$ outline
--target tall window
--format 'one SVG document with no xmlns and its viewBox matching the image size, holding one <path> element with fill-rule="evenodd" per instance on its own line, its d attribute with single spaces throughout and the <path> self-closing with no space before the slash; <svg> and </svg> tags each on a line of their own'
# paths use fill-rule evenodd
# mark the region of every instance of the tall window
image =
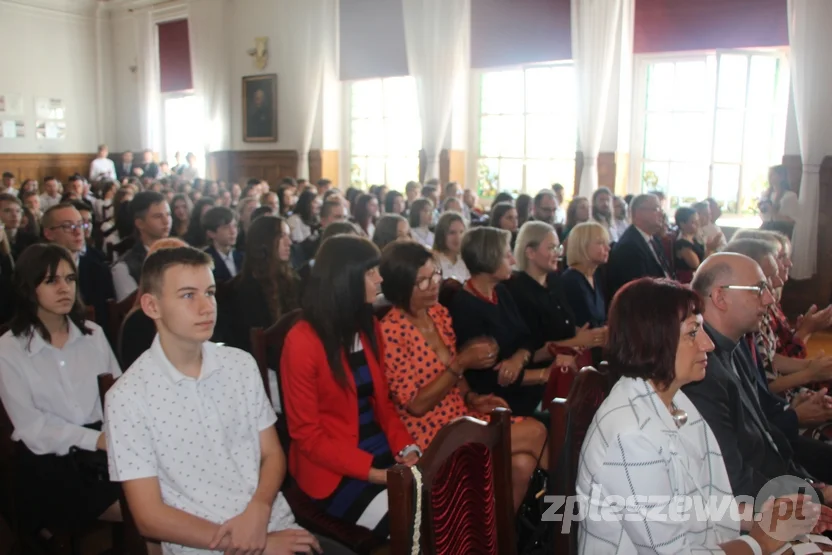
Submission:
<svg viewBox="0 0 832 555">
<path fill-rule="evenodd" d="M 577 142 L 577 130 L 574 73 L 571 63 L 555 65 L 533 66 L 514 70 L 487 72 L 481 78 L 478 179 L 481 193 L 486 196 L 497 190 L 534 193 L 555 183 L 561 183 L 567 192 L 573 191 Z"/>
<path fill-rule="evenodd" d="M 789 81 L 785 59 L 777 54 L 732 51 L 683 58 L 645 60 L 641 66 L 642 90 L 636 92 L 639 105 L 635 111 L 632 176 L 642 191 L 660 189 L 668 195 L 672 207 L 688 204 L 712 196 L 721 204 L 725 213 L 747 216 L 755 214 L 757 200 L 767 185 L 767 170 L 770 165 L 781 164 L 785 139 L 785 128 Z"/>
<path fill-rule="evenodd" d="M 357 81 L 350 85 L 350 181 L 354 185 L 366 188 L 370 185 L 385 184 L 394 189 L 403 190 L 407 182 L 419 180 L 419 154 L 421 147 L 421 131 L 415 81 L 411 76 Z"/>
<path fill-rule="evenodd" d="M 186 155 L 190 152 L 196 156 L 196 166 L 200 176 L 205 177 L 205 155 L 203 133 L 200 125 L 204 117 L 199 99 L 194 94 L 172 94 L 164 96 L 164 143 L 165 147 L 163 160 L 168 162 L 172 169 L 175 165 L 175 153 L 180 152 L 180 163 L 186 163 Z"/>
</svg>

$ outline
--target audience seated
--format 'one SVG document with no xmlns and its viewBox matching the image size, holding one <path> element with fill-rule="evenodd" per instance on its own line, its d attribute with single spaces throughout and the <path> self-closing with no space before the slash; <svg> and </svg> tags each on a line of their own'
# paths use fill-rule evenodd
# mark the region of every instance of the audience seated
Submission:
<svg viewBox="0 0 832 555">
<path fill-rule="evenodd" d="M 387 214 L 404 215 L 405 209 L 405 199 L 401 192 L 395 191 L 389 191 L 385 198 L 384 209 L 384 213 Z"/>
<path fill-rule="evenodd" d="M 585 197 L 578 197 L 572 199 L 566 211 L 566 219 L 564 224 L 563 241 L 566 242 L 572 229 L 578 224 L 586 222 L 590 220 L 590 201 Z"/>
<path fill-rule="evenodd" d="M 147 254 L 147 249 L 157 240 L 168 237 L 170 231 L 171 221 L 170 210 L 167 202 L 161 194 L 150 191 L 143 191 L 135 195 L 128 208 L 138 236 L 134 246 L 112 266 L 113 282 L 117 301 L 122 301 L 135 291 L 140 277 L 142 264 Z"/>
<path fill-rule="evenodd" d="M 289 264 L 291 243 L 289 226 L 282 218 L 275 216 L 262 216 L 253 222 L 249 228 L 245 257 L 241 271 L 232 283 L 230 306 L 221 314 L 226 320 L 224 329 L 229 345 L 251 353 L 250 330 L 257 327 L 268 328 L 284 314 L 300 306 L 300 282 Z"/>
<path fill-rule="evenodd" d="M 321 204 L 317 197 L 316 193 L 312 191 L 304 191 L 300 195 L 294 209 L 294 213 L 289 217 L 288 224 L 291 230 L 291 238 L 293 242 L 299 243 L 310 237 L 319 224 L 318 220 Z"/>
<path fill-rule="evenodd" d="M 466 230 L 466 224 L 461 214 L 454 212 L 445 212 L 440 217 L 434 231 L 434 242 L 432 246 L 443 279 L 454 279 L 462 283 L 470 279 L 470 274 L 460 254 L 461 250 L 462 238 Z"/>
<path fill-rule="evenodd" d="M 384 295 L 394 306 L 381 323 L 385 346 L 386 373 L 391 397 L 402 420 L 420 448 L 424 451 L 441 428 L 458 417 L 468 415 L 487 420 L 490 412 L 497 407 L 508 408 L 507 402 L 492 394 L 480 395 L 471 391 L 463 374 L 465 370 L 491 372 L 497 355 L 497 344 L 489 338 L 474 339 L 457 352 L 456 338 L 448 310 L 437 303 L 441 276 L 430 251 L 414 241 L 389 245 L 383 253 L 380 267 Z M 519 507 L 528 487 L 529 478 L 542 453 L 541 467 L 548 468 L 548 460 L 544 451 L 545 427 L 534 419 L 515 419 L 512 429 L 513 474 L 515 510 Z"/>
<path fill-rule="evenodd" d="M 361 235 L 355 224 L 347 221 L 339 221 L 332 223 L 325 228 L 321 234 L 318 242 L 318 246 L 312 258 L 299 269 L 298 272 L 302 284 L 307 283 L 311 275 L 312 269 L 315 263 L 315 257 L 320 249 L 320 245 L 329 238 L 338 235 Z"/>
<path fill-rule="evenodd" d="M 607 319 L 605 288 L 603 273 L 599 268 L 607 262 L 610 250 L 608 233 L 601 224 L 594 222 L 586 222 L 576 225 L 571 232 L 567 250 L 567 259 L 569 266 L 560 279 L 565 298 L 573 313 L 575 325 L 580 328 L 587 325 L 591 329 L 605 326 Z"/>
<path fill-rule="evenodd" d="M 62 185 L 55 177 L 49 176 L 44 178 L 44 191 L 40 198 L 41 210 L 45 211 L 52 206 L 60 203 Z"/>
<path fill-rule="evenodd" d="M 722 211 L 718 202 L 714 198 L 709 198 L 705 201 L 708 205 L 709 209 L 708 213 L 709 217 L 709 223 L 701 225 L 705 245 L 707 246 L 711 253 L 716 252 L 723 248 L 727 242 L 725 235 L 716 223 L 722 215 Z"/>
<path fill-rule="evenodd" d="M 708 356 L 708 368 L 703 380 L 684 386 L 684 391 L 710 426 L 721 448 L 734 495 L 757 496 L 761 488 L 770 480 L 786 475 L 827 482 L 832 478 L 828 461 L 832 460 L 832 448 L 819 441 L 800 436 L 798 432 L 798 415 L 783 399 L 773 395 L 763 383 L 755 361 L 758 357 L 753 341 L 746 341 L 746 335 L 759 330 L 760 322 L 773 298 L 768 281 L 759 265 L 743 254 L 719 253 L 707 258 L 695 275 L 691 286 L 704 300 L 704 329 L 716 347 Z M 818 492 L 828 505 L 832 501 L 832 487 L 825 487 Z"/>
<path fill-rule="evenodd" d="M 10 243 L 4 227 L 0 229 L 0 326 L 6 323 L 12 318 L 14 307 L 14 293 L 13 282 L 14 262 L 12 258 Z"/>
<path fill-rule="evenodd" d="M 417 462 L 421 452 L 399 417 L 389 396 L 384 368 L 384 345 L 378 323 L 369 304 L 375 299 L 380 281 L 378 249 L 366 238 L 344 235 L 329 238 L 321 246 L 304 295 L 303 318 L 287 335 L 281 362 L 281 383 L 292 444 L 289 455 L 289 468 L 299 487 L 332 516 L 369 529 L 382 538 L 389 536 L 387 509 L 386 469 L 397 462 L 412 465 Z"/>
<path fill-rule="evenodd" d="M 246 234 L 251 223 L 254 211 L 259 207 L 257 199 L 249 197 L 243 197 L 238 204 L 237 209 L 239 225 L 237 241 L 235 248 L 241 252 L 245 252 Z"/>
<path fill-rule="evenodd" d="M 617 495 L 627 503 L 613 518 L 584 518 L 579 525 L 580 553 L 591 554 L 605 552 L 611 547 L 621 553 L 687 553 L 700 552 L 748 553 L 773 553 L 794 537 L 813 528 L 813 519 L 806 519 L 803 529 L 786 537 L 772 533 L 774 508 L 769 505 L 761 523 L 751 519 L 755 509 L 747 504 L 736 507 L 726 466 L 715 435 L 681 387 L 706 377 L 707 355 L 715 346 L 702 327 L 703 301 L 696 293 L 667 280 L 641 279 L 624 286 L 614 298 L 610 313 L 609 370 L 619 380 L 594 416 L 582 448 L 576 490 L 591 506 L 589 511 L 609 511 Z M 705 508 L 704 519 L 694 507 L 677 503 L 673 500 L 692 495 Z M 725 510 L 719 516 L 706 509 L 724 506 L 725 497 L 738 511 Z M 630 316 L 639 314 L 639 325 L 633 327 Z M 819 507 L 810 503 L 807 509 L 816 515 Z M 741 538 L 741 530 L 750 532 Z"/>
<path fill-rule="evenodd" d="M 27 247 L 37 242 L 38 237 L 21 229 L 21 223 L 23 212 L 22 204 L 17 196 L 7 193 L 0 193 L 0 222 L 4 225 L 5 232 L 10 244 L 12 257 L 16 260 Z"/>
<path fill-rule="evenodd" d="M 629 282 L 642 277 L 673 277 L 673 271 L 665 256 L 661 243 L 654 237 L 662 229 L 663 215 L 658 198 L 654 195 L 647 194 L 635 197 L 630 205 L 632 222 L 610 253 L 607 269 L 607 280 L 608 294 L 611 298 L 620 287 Z"/>
<path fill-rule="evenodd" d="M 434 234 L 430 229 L 433 223 L 434 206 L 430 200 L 426 198 L 419 198 L 412 203 L 409 210 L 409 221 L 411 232 L 413 239 L 428 248 L 432 248 L 435 238 Z"/>
<path fill-rule="evenodd" d="M 492 337 L 500 347 L 492 371 L 466 370 L 465 377 L 473 391 L 480 394 L 493 394 L 505 400 L 515 415 L 532 416 L 542 399 L 544 385 L 549 379 L 549 369 L 527 370 L 529 363 L 543 361 L 550 357 L 546 348 L 539 345 L 503 282 L 511 276 L 511 267 L 515 261 L 510 249 L 511 232 L 490 227 L 478 227 L 467 231 L 463 238 L 461 252 L 463 260 L 471 272 L 471 277 L 453 298 L 450 309 L 458 348 L 462 348 L 471 340 L 482 337 Z"/>
<path fill-rule="evenodd" d="M 45 527 L 79 527 L 99 519 L 120 520 L 117 485 L 110 483 L 103 468 L 108 442 L 101 430 L 102 411 L 98 393 L 97 376 L 105 372 L 118 376 L 121 372 L 101 327 L 87 320 L 77 287 L 77 269 L 71 253 L 61 246 L 40 244 L 29 247 L 18 261 L 14 282 L 16 297 L 15 312 L 8 331 L 0 339 L 0 398 L 14 428 L 12 439 L 19 442 L 16 481 L 19 518 L 33 533 Z"/>
<path fill-rule="evenodd" d="M 376 221 L 378 217 L 379 207 L 378 199 L 374 195 L 364 194 L 359 194 L 352 204 L 353 209 L 352 214 L 354 222 L 358 225 L 362 235 L 371 239 L 374 234 Z"/>
<path fill-rule="evenodd" d="M 680 283 L 690 283 L 694 272 L 706 257 L 706 247 L 698 241 L 700 223 L 698 214 L 693 208 L 681 207 L 675 211 L 675 221 L 678 228 L 678 234 L 673 244 L 674 260 L 674 267 Z"/>
<path fill-rule="evenodd" d="M 188 230 L 192 208 L 190 200 L 187 195 L 179 193 L 175 195 L 170 203 L 172 223 L 170 236 L 178 238 L 184 238 Z"/>
<path fill-rule="evenodd" d="M 206 251 L 212 258 L 214 263 L 214 278 L 217 283 L 228 281 L 236 276 L 243 267 L 244 253 L 234 248 L 237 240 L 238 226 L 236 215 L 230 208 L 222 207 L 213 207 L 208 210 L 202 218 L 202 224 L 208 239 L 209 245 Z"/>
<path fill-rule="evenodd" d="M 321 549 L 317 539 L 297 525 L 289 505 L 279 491 L 285 475 L 285 460 L 274 425 L 276 417 L 270 406 L 254 359 L 244 352 L 209 342 L 216 316 L 215 287 L 209 255 L 190 247 L 160 249 L 149 256 L 142 270 L 142 309 L 155 321 L 159 335 L 150 349 L 142 355 L 106 395 L 107 431 L 114 440 L 108 457 L 113 479 L 122 483 L 127 502 L 141 534 L 163 542 L 165 553 L 189 553 L 196 549 L 206 551 L 287 553 Z"/>
<path fill-rule="evenodd" d="M 602 225 L 609 234 L 611 242 L 617 242 L 619 238 L 618 229 L 614 226 L 613 205 L 613 196 L 611 191 L 605 187 L 600 187 L 594 191 L 591 200 L 591 219 Z"/>
<path fill-rule="evenodd" d="M 613 199 L 613 213 L 612 228 L 616 237 L 620 238 L 630 224 L 629 209 L 628 205 L 622 197 L 616 196 Z"/>
<path fill-rule="evenodd" d="M 396 241 L 411 240 L 411 229 L 406 218 L 399 215 L 389 214 L 384 214 L 378 221 L 372 239 L 377 247 L 382 250 L 389 244 Z"/>
<path fill-rule="evenodd" d="M 548 189 L 543 189 L 537 193 L 533 200 L 533 204 L 531 218 L 534 220 L 543 222 L 554 226 L 555 222 L 555 215 L 558 209 L 558 202 L 554 193 Z"/>
<path fill-rule="evenodd" d="M 203 248 L 208 246 L 208 239 L 202 224 L 202 219 L 206 212 L 216 205 L 216 200 L 214 197 L 206 196 L 200 198 L 194 202 L 194 207 L 190 215 L 188 228 L 184 238 L 187 243 L 196 248 Z"/>
</svg>

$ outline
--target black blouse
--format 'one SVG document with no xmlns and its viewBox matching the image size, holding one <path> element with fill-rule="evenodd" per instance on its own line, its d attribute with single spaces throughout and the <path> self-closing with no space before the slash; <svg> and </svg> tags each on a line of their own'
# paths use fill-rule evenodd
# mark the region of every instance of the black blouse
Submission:
<svg viewBox="0 0 832 555">
<path fill-rule="evenodd" d="M 531 336 L 536 349 L 543 347 L 547 341 L 559 341 L 573 338 L 576 333 L 576 324 L 575 317 L 570 306 L 565 297 L 560 278 L 557 273 L 553 272 L 548 274 L 545 287 L 540 284 L 526 273 L 517 271 L 513 273 L 512 277 L 506 282 L 506 286 L 512 297 L 527 327 L 531 332 Z"/>
<path fill-rule="evenodd" d="M 697 268 L 691 268 L 680 255 L 680 251 L 685 248 L 691 249 L 698 257 L 701 263 L 705 258 L 706 253 L 704 245 L 696 241 L 692 242 L 682 239 L 676 239 L 674 246 L 675 270 L 682 270 L 693 271 Z"/>
<path fill-rule="evenodd" d="M 533 353 L 537 348 L 534 340 L 510 294 L 503 284 L 495 288 L 496 303 L 481 298 L 464 289 L 455 294 L 450 309 L 458 348 L 462 348 L 467 342 L 480 337 L 492 337 L 499 345 L 498 362 L 511 357 L 520 349 L 526 349 Z M 542 399 L 544 386 L 522 386 L 525 371 L 521 371 L 517 380 L 505 388 L 498 383 L 498 373 L 491 369 L 466 371 L 465 377 L 472 390 L 481 394 L 494 394 L 506 400 L 514 415 L 531 416 Z"/>
<path fill-rule="evenodd" d="M 561 282 L 565 297 L 575 317 L 575 326 L 580 327 L 588 323 L 591 328 L 603 327 L 607 321 L 605 296 L 602 286 L 602 277 L 598 269 L 594 275 L 594 289 L 589 283 L 584 274 L 570 267 L 561 275 Z"/>
</svg>

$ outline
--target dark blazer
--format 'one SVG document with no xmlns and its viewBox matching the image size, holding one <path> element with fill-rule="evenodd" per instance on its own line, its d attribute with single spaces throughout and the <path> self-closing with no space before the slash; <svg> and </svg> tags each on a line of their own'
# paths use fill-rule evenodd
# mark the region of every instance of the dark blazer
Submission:
<svg viewBox="0 0 832 555">
<path fill-rule="evenodd" d="M 151 162 L 146 164 L 144 163 L 134 164 L 133 168 L 137 167 L 142 169 L 143 173 L 142 177 L 146 177 L 154 179 L 158 177 L 160 171 L 158 166 L 155 162 Z"/>
<path fill-rule="evenodd" d="M 7 323 L 14 314 L 14 296 L 15 294 L 13 284 L 13 261 L 11 255 L 0 254 L 0 325 Z"/>
<path fill-rule="evenodd" d="M 24 250 L 31 245 L 39 242 L 39 238 L 29 233 L 22 231 L 18 231 L 12 243 L 11 241 L 11 253 L 14 260 L 17 260 Z"/>
<path fill-rule="evenodd" d="M 109 330 L 108 322 L 109 318 L 108 299 L 115 299 L 115 293 L 111 269 L 102 259 L 104 255 L 90 248 L 79 258 L 79 280 L 78 284 L 82 300 L 85 304 L 94 308 L 96 322 L 105 330 Z M 110 340 L 112 344 L 116 344 L 117 338 L 111 336 Z"/>
<path fill-rule="evenodd" d="M 709 354 L 706 374 L 703 380 L 685 385 L 682 390 L 692 401 L 712 430 L 720 446 L 734 495 L 747 495 L 756 497 L 761 488 L 772 479 L 786 475 L 809 477 L 805 470 L 793 461 L 793 451 L 788 438 L 781 428 L 771 424 L 776 412 L 784 413 L 783 406 L 772 396 L 763 394 L 756 377 L 757 371 L 749 345 L 744 341 L 734 342 L 705 324 L 704 328 L 717 347 Z M 793 411 L 785 411 L 791 414 L 782 417 L 797 419 Z M 732 369 L 732 361 L 738 372 Z M 767 437 L 768 433 L 774 444 Z"/>
<path fill-rule="evenodd" d="M 665 271 L 656 259 L 639 231 L 634 225 L 630 225 L 620 238 L 611 252 L 607 266 L 607 286 L 608 298 L 612 298 L 619 288 L 627 283 L 643 277 L 653 277 L 660 278 L 665 277 Z M 654 247 L 659 257 L 664 257 L 663 249 L 659 241 L 653 238 Z"/>
<path fill-rule="evenodd" d="M 128 165 L 127 169 L 125 169 L 124 161 L 117 161 L 113 163 L 115 163 L 117 178 L 120 182 L 125 178 L 133 177 L 133 169 L 140 166 L 134 161 Z"/>
<path fill-rule="evenodd" d="M 230 280 L 235 276 L 232 276 L 230 271 L 216 249 L 212 245 L 204 250 L 212 257 L 214 264 L 214 270 L 213 270 L 215 281 L 219 283 Z M 239 273 L 242 269 L 244 253 L 233 248 L 232 253 L 237 273 Z"/>
<path fill-rule="evenodd" d="M 265 294 L 259 283 L 254 278 L 246 279 L 239 274 L 231 283 L 231 290 L 227 306 L 221 311 L 220 318 L 223 322 L 221 332 L 229 345 L 251 353 L 250 330 L 259 327 L 265 329 L 273 325 L 281 315 L 300 307 L 299 299 L 284 294 L 280 295 L 280 314 L 276 317 L 272 314 Z M 300 287 L 297 282 L 295 289 L 296 293 L 300 291 Z"/>
</svg>

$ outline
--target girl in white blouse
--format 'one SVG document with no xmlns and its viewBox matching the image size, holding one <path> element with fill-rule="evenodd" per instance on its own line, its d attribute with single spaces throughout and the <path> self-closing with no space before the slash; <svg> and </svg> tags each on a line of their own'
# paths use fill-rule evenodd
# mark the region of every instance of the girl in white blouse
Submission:
<svg viewBox="0 0 832 555">
<path fill-rule="evenodd" d="M 463 283 L 470 278 L 470 273 L 460 254 L 461 249 L 462 237 L 466 229 L 466 224 L 461 214 L 452 211 L 443 213 L 436 226 L 434 242 L 432 246 L 439 264 L 443 280 L 451 278 Z"/>
<path fill-rule="evenodd" d="M 430 231 L 429 227 L 432 223 L 433 210 L 434 210 L 433 204 L 429 199 L 421 198 L 413 202 L 409 215 L 412 238 L 428 248 L 432 248 L 434 243 L 434 234 Z"/>
<path fill-rule="evenodd" d="M 102 329 L 86 319 L 77 289 L 77 270 L 70 252 L 57 245 L 36 244 L 27 248 L 18 260 L 15 273 L 15 313 L 8 331 L 0 339 L 0 399 L 13 428 L 12 440 L 19 442 L 16 484 L 20 487 L 17 497 L 21 521 L 35 530 L 54 526 L 71 527 L 81 526 L 96 519 L 118 520 L 118 486 L 109 482 L 106 469 L 106 438 L 101 431 L 102 411 L 96 377 L 104 372 L 119 376 L 121 372 Z"/>
<path fill-rule="evenodd" d="M 576 486 L 577 496 L 585 501 L 589 516 L 580 522 L 579 549 L 582 554 L 689 554 L 693 553 L 772 554 L 785 544 L 764 531 L 772 523 L 765 513 L 761 523 L 751 522 L 752 507 L 734 499 L 718 442 L 703 417 L 680 389 L 681 385 L 705 378 L 707 355 L 715 347 L 702 327 L 702 302 L 696 293 L 675 282 L 645 278 L 628 284 L 618 292 L 610 308 L 607 352 L 610 370 L 619 380 L 594 416 L 582 446 Z M 788 539 L 809 531 L 816 519 L 808 518 Z M 807 504 L 809 514 L 819 514 L 819 505 Z M 740 536 L 741 529 L 751 531 L 745 536 Z M 692 498 L 694 506 L 682 504 Z M 603 517 L 611 512 L 616 518 Z"/>
</svg>

